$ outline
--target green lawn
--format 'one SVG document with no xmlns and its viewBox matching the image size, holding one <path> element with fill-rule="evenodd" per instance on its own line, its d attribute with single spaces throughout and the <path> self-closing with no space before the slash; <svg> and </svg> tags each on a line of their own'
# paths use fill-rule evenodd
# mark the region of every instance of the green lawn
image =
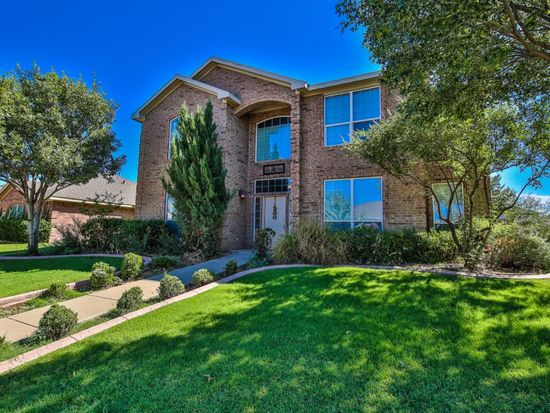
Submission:
<svg viewBox="0 0 550 413">
<path fill-rule="evenodd" d="M 409 412 L 550 412 L 550 282 L 445 278 L 415 273 L 338 268 L 281 270 L 258 273 L 140 317 L 47 356 L 0 378 L 0 411 L 77 411 L 140 412 L 163 411 L 313 412 L 324 411 Z"/>
<path fill-rule="evenodd" d="M 121 262 L 121 258 L 113 257 L 71 257 L 69 258 L 29 259 L 21 260 L 0 261 L 0 298 L 49 287 L 48 286 L 52 283 L 56 282 L 65 283 L 83 280 L 89 278 L 92 265 L 98 261 L 104 261 L 119 268 Z"/>
<path fill-rule="evenodd" d="M 0 255 L 27 255 L 27 243 L 6 243 L 0 242 Z M 42 254 L 46 254 L 54 248 L 50 244 L 44 243 L 39 244 L 39 252 Z"/>
</svg>

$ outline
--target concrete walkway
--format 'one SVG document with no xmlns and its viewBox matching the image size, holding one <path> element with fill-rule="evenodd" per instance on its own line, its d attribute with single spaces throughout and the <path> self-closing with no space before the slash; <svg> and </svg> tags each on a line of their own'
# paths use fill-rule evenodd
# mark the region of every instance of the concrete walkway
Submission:
<svg viewBox="0 0 550 413">
<path fill-rule="evenodd" d="M 159 274 L 152 277 L 127 283 L 122 285 L 98 291 L 60 303 L 62 305 L 69 308 L 77 313 L 79 322 L 90 320 L 108 312 L 114 309 L 123 292 L 133 287 L 140 287 L 144 292 L 143 296 L 145 300 L 158 296 L 158 285 L 164 274 Z M 7 341 L 14 342 L 30 337 L 37 328 L 42 315 L 51 307 L 46 306 L 0 319 L 0 337 L 5 336 Z M 253 250 L 236 250 L 223 257 L 195 265 L 173 270 L 168 273 L 179 278 L 185 283 L 189 283 L 193 272 L 201 268 L 206 268 L 216 273 L 221 273 L 228 261 L 235 260 L 240 266 L 253 257 Z"/>
</svg>

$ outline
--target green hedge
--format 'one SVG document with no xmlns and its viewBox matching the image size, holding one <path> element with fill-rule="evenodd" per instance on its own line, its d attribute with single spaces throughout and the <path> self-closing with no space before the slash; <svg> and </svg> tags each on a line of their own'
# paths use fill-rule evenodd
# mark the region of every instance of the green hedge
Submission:
<svg viewBox="0 0 550 413">
<path fill-rule="evenodd" d="M 0 241 L 19 242 L 23 243 L 28 241 L 27 220 L 21 219 L 13 219 L 2 216 L 0 219 Z M 52 224 L 48 221 L 42 219 L 40 223 L 39 238 L 40 242 L 48 242 L 49 240 Z"/>
<path fill-rule="evenodd" d="M 111 218 L 93 218 L 82 224 L 80 235 L 83 241 L 83 248 L 88 251 L 106 253 L 119 253 L 134 252 L 139 254 L 150 253 L 165 253 L 167 249 L 173 249 L 175 244 L 174 236 L 164 221 L 158 220 L 131 220 Z"/>
</svg>

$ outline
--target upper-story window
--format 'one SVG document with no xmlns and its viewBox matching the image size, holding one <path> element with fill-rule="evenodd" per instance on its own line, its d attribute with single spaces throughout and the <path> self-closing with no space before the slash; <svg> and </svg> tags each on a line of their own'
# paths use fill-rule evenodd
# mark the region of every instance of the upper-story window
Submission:
<svg viewBox="0 0 550 413">
<path fill-rule="evenodd" d="M 368 89 L 356 91 L 325 97 L 325 146 L 331 146 L 340 145 L 344 143 L 349 143 L 352 135 L 354 131 L 364 130 L 368 130 L 372 124 L 380 120 L 381 114 L 380 88 L 377 87 Z"/>
<path fill-rule="evenodd" d="M 177 128 L 179 124 L 180 118 L 176 117 L 171 120 L 170 121 L 169 128 L 169 132 L 168 153 L 168 159 L 171 159 L 172 143 L 176 138 L 178 136 L 178 132 Z"/>
<path fill-rule="evenodd" d="M 256 162 L 268 161 L 282 159 L 290 159 L 291 150 L 290 137 L 290 117 L 285 116 L 265 120 L 257 125 L 256 144 Z"/>
</svg>

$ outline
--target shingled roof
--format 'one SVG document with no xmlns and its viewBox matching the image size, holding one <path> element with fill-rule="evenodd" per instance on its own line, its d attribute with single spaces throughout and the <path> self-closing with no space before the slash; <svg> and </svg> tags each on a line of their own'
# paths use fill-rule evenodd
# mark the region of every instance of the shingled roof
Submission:
<svg viewBox="0 0 550 413">
<path fill-rule="evenodd" d="M 98 177 L 91 180 L 86 184 L 70 186 L 59 191 L 52 196 L 52 200 L 88 201 L 100 196 L 108 194 L 115 196 L 118 203 L 128 206 L 135 206 L 136 188 L 136 183 L 119 176 L 113 176 L 110 183 L 106 178 Z"/>
</svg>

